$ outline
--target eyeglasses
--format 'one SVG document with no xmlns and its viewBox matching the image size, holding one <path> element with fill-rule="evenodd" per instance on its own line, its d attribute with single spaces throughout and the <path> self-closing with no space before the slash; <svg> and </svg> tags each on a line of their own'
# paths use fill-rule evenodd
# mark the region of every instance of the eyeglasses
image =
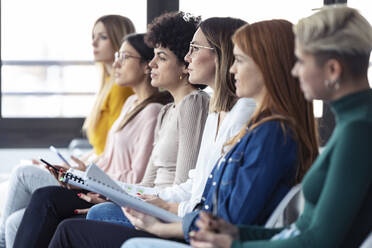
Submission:
<svg viewBox="0 0 372 248">
<path fill-rule="evenodd" d="M 115 52 L 115 62 L 120 62 L 121 64 L 126 60 L 129 58 L 142 59 L 141 57 L 125 54 L 124 52 Z"/>
<path fill-rule="evenodd" d="M 201 48 L 207 49 L 210 50 L 214 50 L 214 48 L 206 46 L 198 45 L 191 43 L 190 42 L 189 48 L 189 52 L 188 50 L 189 55 L 192 55 L 195 50 L 196 52 Z"/>
</svg>

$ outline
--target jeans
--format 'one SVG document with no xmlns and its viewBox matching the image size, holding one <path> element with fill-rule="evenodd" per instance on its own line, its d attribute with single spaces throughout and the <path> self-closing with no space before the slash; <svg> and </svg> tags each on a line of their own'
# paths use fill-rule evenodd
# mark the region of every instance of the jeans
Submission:
<svg viewBox="0 0 372 248">
<path fill-rule="evenodd" d="M 5 247 L 5 238 L 7 243 L 7 247 L 12 247 L 17 230 L 23 215 L 24 210 L 30 202 L 31 196 L 34 191 L 45 186 L 58 185 L 57 180 L 46 170 L 44 170 L 34 165 L 28 165 L 24 166 L 17 166 L 12 172 L 9 181 L 8 191 L 2 213 L 2 216 L 0 224 L 0 248 Z"/>
<path fill-rule="evenodd" d="M 154 238 L 131 238 L 122 245 L 121 248 L 191 248 L 191 246 L 181 243 L 174 241 L 160 239 Z"/>
<path fill-rule="evenodd" d="M 94 206 L 90 209 L 87 215 L 86 219 L 91 220 L 107 222 L 122 225 L 123 225 L 127 227 L 135 228 L 134 227 L 126 217 L 123 212 L 120 206 L 117 205 L 111 202 L 104 202 L 106 203 L 101 203 Z"/>
</svg>

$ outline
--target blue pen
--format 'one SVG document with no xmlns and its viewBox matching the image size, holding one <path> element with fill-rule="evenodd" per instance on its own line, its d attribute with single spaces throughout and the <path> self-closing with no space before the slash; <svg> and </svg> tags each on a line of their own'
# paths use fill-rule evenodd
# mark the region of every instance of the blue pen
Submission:
<svg viewBox="0 0 372 248">
<path fill-rule="evenodd" d="M 71 167 L 71 165 L 69 163 L 62 155 L 54 146 L 50 146 L 49 149 L 57 154 L 60 159 L 66 164 Z"/>
</svg>

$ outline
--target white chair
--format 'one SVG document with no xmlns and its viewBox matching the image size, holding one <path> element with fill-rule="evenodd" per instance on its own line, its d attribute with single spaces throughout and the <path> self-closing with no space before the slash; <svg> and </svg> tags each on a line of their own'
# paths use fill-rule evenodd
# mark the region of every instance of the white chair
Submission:
<svg viewBox="0 0 372 248">
<path fill-rule="evenodd" d="M 361 248 L 372 248 L 372 231 L 371 231 L 367 238 L 366 238 L 360 247 Z"/>
<path fill-rule="evenodd" d="M 292 223 L 295 222 L 302 212 L 304 207 L 304 200 L 301 189 L 301 183 L 292 188 L 282 200 L 271 215 L 265 225 L 266 228 L 274 228 L 279 227 L 288 226 Z"/>
</svg>

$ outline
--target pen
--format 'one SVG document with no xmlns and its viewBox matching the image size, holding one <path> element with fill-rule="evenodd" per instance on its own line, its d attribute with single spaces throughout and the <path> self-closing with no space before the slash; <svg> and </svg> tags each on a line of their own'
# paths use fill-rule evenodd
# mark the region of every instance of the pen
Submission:
<svg viewBox="0 0 372 248">
<path fill-rule="evenodd" d="M 71 167 L 71 165 L 69 163 L 62 155 L 54 146 L 50 146 L 49 149 L 57 154 L 58 157 L 66 164 Z"/>
</svg>

